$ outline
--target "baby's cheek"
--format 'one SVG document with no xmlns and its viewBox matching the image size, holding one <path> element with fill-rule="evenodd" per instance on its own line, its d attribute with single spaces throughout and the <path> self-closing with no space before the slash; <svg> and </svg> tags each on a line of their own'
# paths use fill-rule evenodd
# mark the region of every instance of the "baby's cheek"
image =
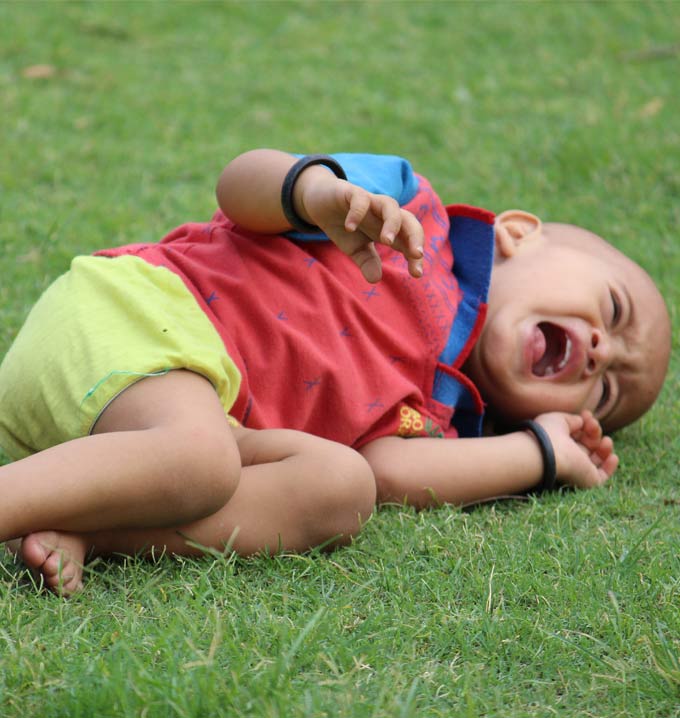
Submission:
<svg viewBox="0 0 680 718">
<path fill-rule="evenodd" d="M 586 409 L 596 414 L 597 411 L 601 404 L 604 397 L 604 391 L 603 380 L 598 376 L 587 389 L 585 399 L 579 411 Z"/>
</svg>

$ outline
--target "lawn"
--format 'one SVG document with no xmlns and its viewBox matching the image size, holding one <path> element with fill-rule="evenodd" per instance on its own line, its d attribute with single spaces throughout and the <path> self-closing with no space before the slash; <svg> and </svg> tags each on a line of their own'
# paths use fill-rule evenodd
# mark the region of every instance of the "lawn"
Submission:
<svg viewBox="0 0 680 718">
<path fill-rule="evenodd" d="M 497 211 L 518 205 L 546 218 L 583 224 L 610 239 L 652 273 L 667 298 L 675 328 L 675 355 L 661 400 L 650 414 L 615 437 L 622 464 L 612 483 L 600 490 L 488 505 L 464 511 L 452 506 L 420 513 L 397 506 L 378 511 L 352 546 L 333 553 L 243 560 L 219 554 L 197 559 L 124 560 L 92 564 L 83 593 L 68 602 L 36 591 L 29 575 L 5 556 L 0 563 L 0 715 L 53 717 L 334 716 L 680 716 L 680 428 L 678 344 L 680 317 L 680 3 L 239 2 L 2 2 L 0 6 L 0 357 L 4 354 L 32 303 L 75 255 L 122 243 L 155 240 L 181 222 L 208 219 L 214 208 L 213 186 L 222 167 L 234 154 L 259 145 L 306 152 L 353 150 L 401 154 L 431 179 L 445 200 L 477 204 Z"/>
</svg>

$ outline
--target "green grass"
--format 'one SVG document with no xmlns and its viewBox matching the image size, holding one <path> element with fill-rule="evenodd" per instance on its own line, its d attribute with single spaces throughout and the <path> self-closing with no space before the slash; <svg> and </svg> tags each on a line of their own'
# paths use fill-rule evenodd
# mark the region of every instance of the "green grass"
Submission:
<svg viewBox="0 0 680 718">
<path fill-rule="evenodd" d="M 420 513 L 393 507 L 375 515 L 354 545 L 335 554 L 268 558 L 100 562 L 90 569 L 85 592 L 69 602 L 36 593 L 28 575 L 5 558 L 0 561 L 0 714 L 4 716 L 561 716 L 680 716 L 680 493 L 677 335 L 680 324 L 680 92 L 680 6 L 676 3 L 344 3 L 0 2 L 0 356 L 6 350 L 32 303 L 76 253 L 125 242 L 155 240 L 180 222 L 208 218 L 214 207 L 212 187 L 222 166 L 237 152 L 261 145 L 307 152 L 353 149 L 406 155 L 446 198 L 501 209 L 519 205 L 549 219 L 578 222 L 606 236 L 651 271 L 667 298 L 675 325 L 675 356 L 662 398 L 651 414 L 616 437 L 623 466 L 606 489 L 460 511 L 454 507 Z M 35 65 L 48 65 L 47 77 L 30 77 Z"/>
</svg>

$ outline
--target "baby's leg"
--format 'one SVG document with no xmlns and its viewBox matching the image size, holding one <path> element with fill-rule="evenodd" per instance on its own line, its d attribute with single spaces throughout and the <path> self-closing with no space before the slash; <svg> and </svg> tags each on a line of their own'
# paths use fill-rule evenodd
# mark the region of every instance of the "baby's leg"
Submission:
<svg viewBox="0 0 680 718">
<path fill-rule="evenodd" d="M 163 376 L 143 379 L 118 396 L 103 413 L 92 436 L 76 439 L 0 468 L 0 542 L 39 531 L 52 530 L 78 532 L 118 528 L 173 526 L 209 515 L 224 505 L 232 495 L 238 483 L 241 468 L 238 448 L 217 395 L 208 381 L 196 374 L 179 370 Z"/>
<path fill-rule="evenodd" d="M 70 593 L 80 582 L 83 559 L 87 550 L 92 555 L 152 553 L 166 552 L 183 555 L 200 555 L 202 550 L 186 542 L 222 550 L 228 544 L 242 556 L 264 551 L 303 551 L 318 545 L 334 546 L 348 542 L 360 529 L 372 512 L 375 501 L 375 482 L 368 463 L 356 452 L 344 446 L 299 432 L 282 430 L 256 431 L 237 429 L 236 434 L 243 464 L 240 483 L 230 501 L 214 514 L 176 528 L 158 529 L 123 529 L 58 536 L 54 533 L 27 537 L 24 542 L 24 560 L 27 544 L 38 558 L 45 560 L 46 546 L 56 546 L 48 565 L 56 566 L 59 559 L 65 568 L 61 581 L 62 593 Z M 47 586 L 57 586 L 59 578 L 42 571 Z"/>
<path fill-rule="evenodd" d="M 332 546 L 346 543 L 358 532 L 373 510 L 376 494 L 374 476 L 368 464 L 357 452 L 343 445 L 296 431 L 280 430 L 241 430 L 238 442 L 243 466 L 240 483 L 230 501 L 214 514 L 176 528 L 164 529 L 106 531 L 91 534 L 89 540 L 95 555 L 120 552 L 127 554 L 163 550 L 182 555 L 197 555 L 202 551 L 187 544 L 186 539 L 196 544 L 221 550 L 228 544 L 242 556 L 260 552 L 303 551 L 322 544 Z"/>
</svg>

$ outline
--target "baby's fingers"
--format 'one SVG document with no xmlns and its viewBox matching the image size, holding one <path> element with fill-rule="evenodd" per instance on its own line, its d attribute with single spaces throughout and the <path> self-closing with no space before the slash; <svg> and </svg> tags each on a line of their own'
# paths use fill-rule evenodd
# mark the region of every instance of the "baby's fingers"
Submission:
<svg viewBox="0 0 680 718">
<path fill-rule="evenodd" d="M 349 184 L 345 194 L 349 205 L 344 224 L 346 231 L 353 232 L 359 229 L 373 241 L 388 245 L 392 244 L 401 227 L 401 213 L 398 203 L 391 197 L 384 195 L 374 195 Z"/>
<path fill-rule="evenodd" d="M 602 483 L 612 476 L 616 469 L 619 461 L 618 457 L 613 450 L 613 440 L 609 437 L 604 437 L 598 444 L 589 454 L 590 460 L 597 470 L 600 483 Z"/>
<path fill-rule="evenodd" d="M 407 261 L 409 272 L 413 277 L 419 277 L 423 275 L 424 236 L 423 227 L 413 214 L 401 208 L 396 200 L 390 196 L 372 194 L 348 183 L 344 189 L 344 201 L 348 204 L 344 222 L 344 230 L 349 233 L 361 235 L 367 244 L 377 242 L 391 247 L 402 254 Z M 368 266 L 374 265 L 377 258 L 374 248 L 370 247 L 371 260 Z M 371 281 L 376 281 L 377 272 L 370 271 Z M 357 257 L 352 254 L 355 261 L 363 267 Z"/>
<path fill-rule="evenodd" d="M 599 422 L 590 411 L 585 410 L 581 414 L 583 421 L 583 431 L 590 439 L 599 440 L 602 435 L 602 429 Z"/>
<path fill-rule="evenodd" d="M 409 273 L 416 278 L 422 276 L 423 272 L 423 260 L 424 252 L 423 248 L 424 240 L 424 232 L 421 224 L 413 214 L 405 210 L 401 210 L 401 229 L 393 246 L 397 250 L 401 252 L 408 262 Z"/>
<path fill-rule="evenodd" d="M 393 198 L 384 196 L 376 196 L 374 199 L 373 210 L 376 216 L 382 220 L 382 225 L 379 235 L 379 241 L 384 244 L 392 245 L 402 230 L 403 222 L 403 214 L 399 205 Z"/>
<path fill-rule="evenodd" d="M 615 453 L 612 452 L 604 457 L 598 454 L 591 456 L 591 461 L 597 470 L 600 483 L 603 483 L 613 475 L 618 467 L 619 459 Z"/>
<path fill-rule="evenodd" d="M 365 219 L 371 205 L 371 199 L 368 193 L 353 191 L 354 188 L 350 185 L 347 192 L 346 197 L 349 202 L 349 206 L 344 223 L 345 229 L 349 232 L 354 232 Z"/>
<path fill-rule="evenodd" d="M 373 243 L 369 242 L 359 248 L 349 256 L 360 269 L 365 279 L 371 283 L 377 283 L 382 278 L 382 264 Z"/>
<path fill-rule="evenodd" d="M 594 418 L 590 412 L 583 412 L 582 415 L 584 422 L 583 430 L 574 437 L 589 454 L 591 457 L 598 456 L 603 461 L 613 454 L 614 449 L 613 440 L 609 437 L 604 435 L 600 423 Z"/>
<path fill-rule="evenodd" d="M 619 459 L 615 453 L 611 453 L 607 458 L 598 468 L 598 472 L 603 481 L 606 480 L 612 476 L 618 467 Z"/>
<path fill-rule="evenodd" d="M 584 424 L 584 420 L 581 415 L 571 414 L 562 414 L 562 416 L 567 425 L 569 433 L 572 437 L 576 438 L 576 435 L 583 431 Z"/>
</svg>

